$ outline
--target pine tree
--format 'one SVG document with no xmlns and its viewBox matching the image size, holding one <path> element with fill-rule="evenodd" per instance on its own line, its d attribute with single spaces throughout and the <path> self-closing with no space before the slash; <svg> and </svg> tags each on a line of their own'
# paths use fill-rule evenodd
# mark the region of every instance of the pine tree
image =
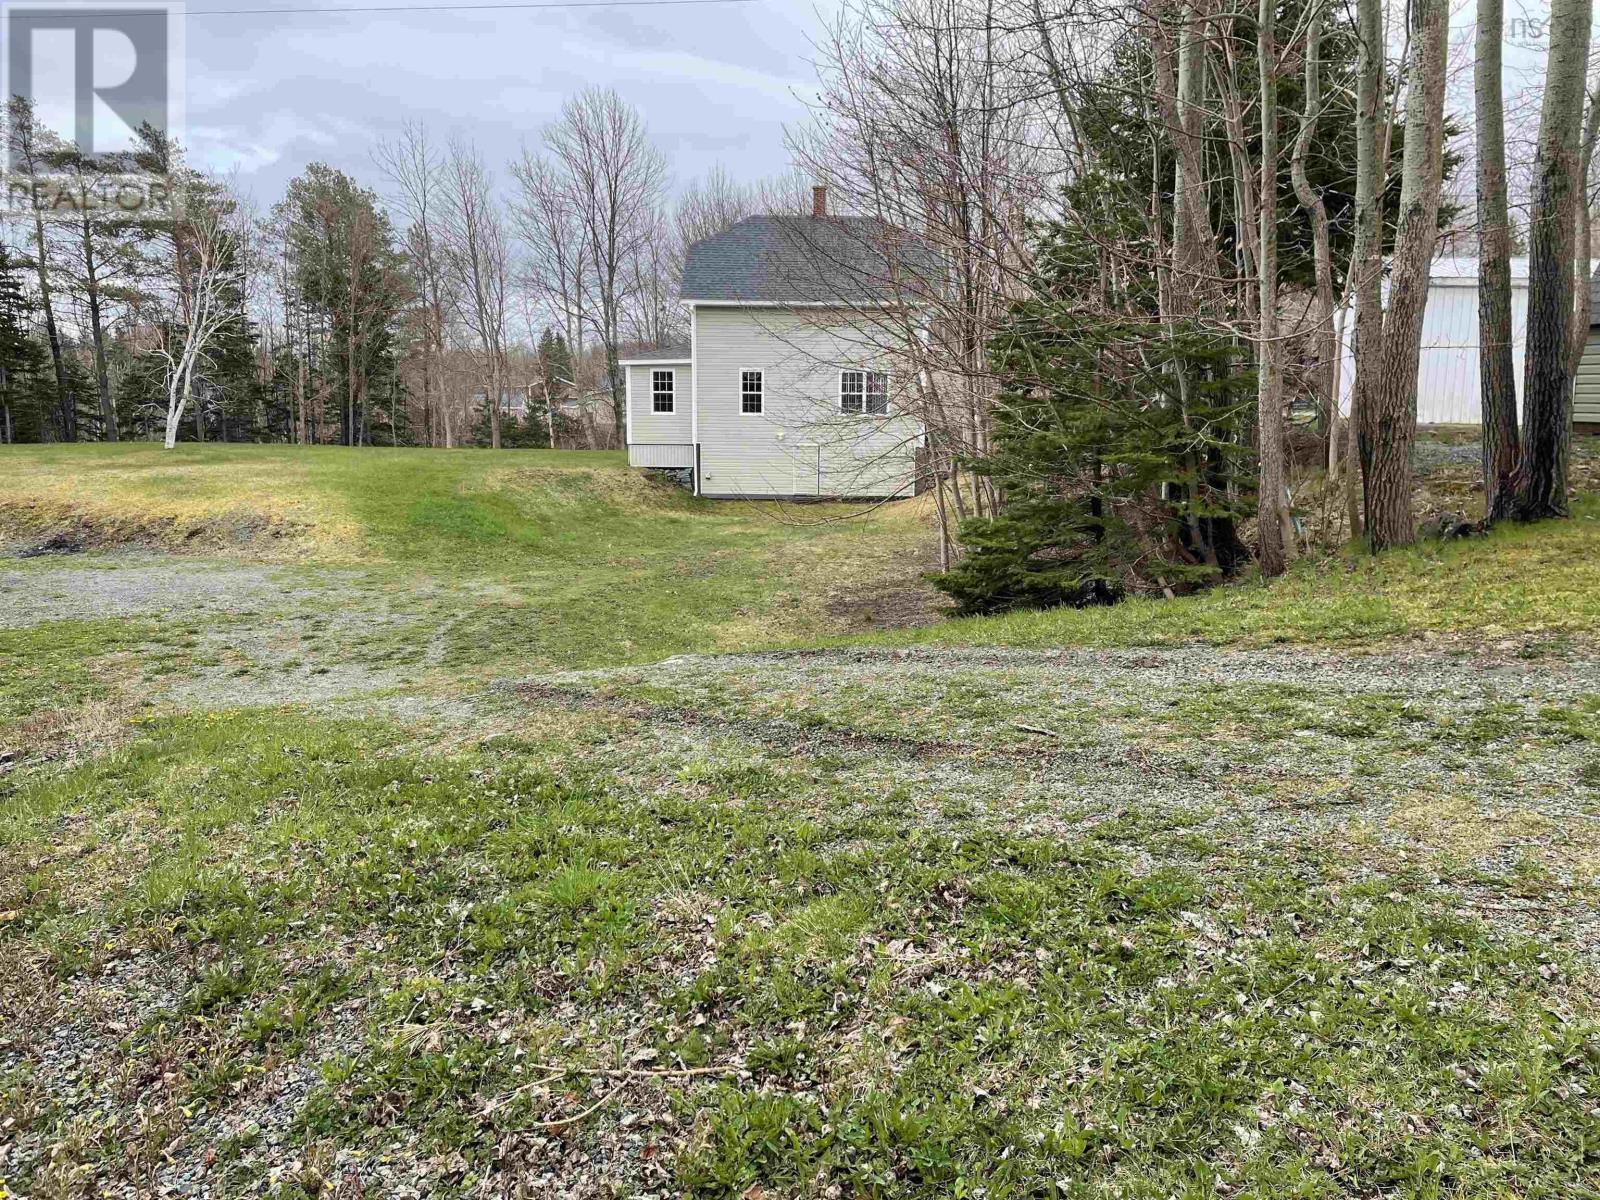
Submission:
<svg viewBox="0 0 1600 1200">
<path fill-rule="evenodd" d="M 22 266 L 0 244 L 0 443 L 42 441 L 55 395 L 55 382 L 47 348 L 31 331 L 34 309 L 21 279 Z"/>
</svg>

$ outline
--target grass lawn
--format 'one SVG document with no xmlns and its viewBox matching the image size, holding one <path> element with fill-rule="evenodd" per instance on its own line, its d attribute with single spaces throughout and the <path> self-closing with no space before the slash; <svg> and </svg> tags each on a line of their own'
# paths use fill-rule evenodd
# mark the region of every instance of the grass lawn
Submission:
<svg viewBox="0 0 1600 1200">
<path fill-rule="evenodd" d="M 407 627 L 395 636 L 424 640 L 443 627 L 473 661 L 516 660 L 557 665 L 652 661 L 677 653 L 844 632 L 869 619 L 888 580 L 892 598 L 926 616 L 933 594 L 921 581 L 929 539 L 917 505 L 842 521 L 850 509 L 822 504 L 796 510 L 770 504 L 700 501 L 627 470 L 622 454 L 606 452 L 369 450 L 230 445 L 182 446 L 170 453 L 149 445 L 0 447 L 0 523 L 19 545 L 63 533 L 90 546 L 130 545 L 283 564 L 285 581 L 406 597 Z"/>
<path fill-rule="evenodd" d="M 1357 644 L 1408 636 L 1464 635 L 1476 638 L 1588 636 L 1600 633 L 1600 493 L 1580 495 L 1570 521 L 1534 527 L 1504 526 L 1481 538 L 1425 543 L 1378 557 L 1353 549 L 1340 559 L 1294 564 L 1286 576 L 1266 584 L 1255 580 L 1170 601 L 1140 598 L 1109 609 L 1060 609 L 960 620 L 876 635 L 873 641 L 882 645 L 1145 646 L 1203 643 L 1240 646 L 1324 642 Z"/>
<path fill-rule="evenodd" d="M 1595 656 L 1598 508 L 1586 497 L 1573 521 L 1366 561 L 1343 561 L 1184 600 L 870 632 L 858 610 L 908 604 L 927 553 L 924 516 L 910 506 L 829 524 L 830 510 L 698 503 L 633 477 L 612 456 L 140 447 L 31 447 L 0 453 L 0 508 L 15 546 L 58 537 L 84 551 L 0 563 L 0 1196 L 1045 1197 L 1556 1197 L 1593 1195 L 1600 1172 L 1600 665 Z"/>
</svg>

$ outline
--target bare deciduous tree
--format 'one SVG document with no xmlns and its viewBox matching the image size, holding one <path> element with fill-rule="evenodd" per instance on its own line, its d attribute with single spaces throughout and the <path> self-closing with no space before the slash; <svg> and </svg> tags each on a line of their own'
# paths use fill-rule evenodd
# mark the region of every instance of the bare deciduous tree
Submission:
<svg viewBox="0 0 1600 1200">
<path fill-rule="evenodd" d="M 1448 29 L 1448 0 L 1417 0 L 1413 6 L 1401 196 L 1379 372 L 1373 389 L 1364 397 L 1361 434 L 1368 538 L 1374 550 L 1409 543 L 1415 538 L 1412 515 L 1410 453 L 1416 426 L 1416 394 L 1423 320 L 1432 257 L 1437 239 L 1437 221 L 1442 182 L 1444 102 Z"/>
<path fill-rule="evenodd" d="M 1283 572 L 1286 554 L 1284 533 L 1285 479 L 1282 376 L 1282 347 L 1279 336 L 1277 201 L 1279 155 L 1277 81 L 1276 0 L 1259 0 L 1257 23 L 1257 68 L 1259 79 L 1260 162 L 1259 173 L 1257 270 L 1259 281 L 1258 322 L 1258 452 L 1259 456 L 1258 519 L 1258 559 L 1262 574 L 1269 578 Z"/>
<path fill-rule="evenodd" d="M 1592 307 L 1593 293 L 1591 274 L 1593 268 L 1594 243 L 1592 208 L 1597 198 L 1592 181 L 1594 172 L 1595 151 L 1600 138 L 1600 82 L 1596 82 L 1588 98 L 1579 166 L 1580 194 L 1576 205 L 1577 217 L 1575 256 L 1577 293 L 1569 339 L 1569 372 L 1575 376 L 1582 359 L 1593 315 Z"/>
<path fill-rule="evenodd" d="M 1023 292 L 1027 267 L 1026 216 L 1045 186 L 1043 152 L 1047 131 L 1037 106 L 1026 99 L 1038 81 L 1025 76 L 1018 64 L 1033 47 L 1032 29 L 1009 26 L 993 4 L 964 5 L 948 0 L 855 0 L 838 18 L 821 48 L 822 95 L 812 125 L 790 137 L 795 159 L 815 183 L 826 186 L 829 209 L 875 219 L 858 227 L 858 236 L 874 243 L 868 256 L 882 259 L 884 279 L 875 281 L 905 303 L 860 307 L 849 317 L 858 338 L 899 359 L 913 387 L 897 402 L 920 418 L 928 431 L 929 471 L 935 481 L 943 563 L 950 557 L 950 534 L 962 519 L 993 514 L 997 499 L 987 479 L 964 468 L 987 451 L 996 386 L 988 359 L 989 340 L 1011 301 Z M 903 261 L 911 244 L 933 250 L 947 267 L 939 288 L 929 288 L 927 272 Z M 904 246 L 895 241 L 900 229 L 911 235 Z"/>
<path fill-rule="evenodd" d="M 71 440 L 75 435 L 73 410 L 68 392 L 65 365 L 52 294 L 50 259 L 51 253 L 42 212 L 35 205 L 32 209 L 33 252 L 32 258 L 55 379 L 60 431 L 63 438 Z M 37 122 L 31 104 L 19 95 L 8 99 L 8 118 L 7 131 L 12 143 L 10 149 L 12 167 L 25 179 L 45 174 L 48 135 Z"/>
<path fill-rule="evenodd" d="M 407 122 L 395 142 L 378 143 L 373 156 L 395 190 L 395 201 L 408 221 L 407 242 L 419 300 L 423 417 L 430 444 L 452 446 L 454 432 L 443 390 L 443 359 L 445 332 L 445 284 L 441 242 L 443 211 L 443 161 L 429 140 L 425 127 Z"/>
<path fill-rule="evenodd" d="M 473 146 L 453 141 L 445 166 L 448 210 L 446 225 L 449 264 L 461 290 L 461 314 L 481 347 L 485 401 L 489 414 L 491 449 L 501 448 L 501 398 L 504 382 L 506 326 L 510 264 L 505 224 L 489 174 Z"/>
<path fill-rule="evenodd" d="M 511 208 L 511 221 L 524 249 L 524 283 L 544 305 L 556 312 L 568 344 L 575 356 L 582 356 L 589 287 L 588 269 L 587 224 L 581 217 L 569 181 L 557 165 L 524 149 L 520 158 L 510 165 L 519 190 Z"/>
<path fill-rule="evenodd" d="M 1339 360 L 1338 338 L 1335 326 L 1335 285 L 1332 259 L 1330 221 L 1325 199 L 1313 186 L 1307 170 L 1307 157 L 1316 137 L 1324 103 L 1322 91 L 1322 36 L 1325 14 L 1320 0 L 1315 0 L 1306 17 L 1303 105 L 1291 159 L 1291 175 L 1297 201 L 1310 222 L 1313 247 L 1315 290 L 1311 321 L 1311 338 L 1315 362 L 1312 377 L 1316 399 L 1326 422 L 1329 439 L 1328 466 L 1336 474 L 1340 463 L 1336 377 Z"/>
<path fill-rule="evenodd" d="M 1525 520 L 1566 515 L 1569 510 L 1566 492 L 1573 386 L 1569 347 L 1573 326 L 1575 276 L 1576 208 L 1585 190 L 1581 176 L 1583 108 L 1589 49 L 1592 43 L 1593 0 L 1552 0 L 1550 27 L 1550 48 L 1535 161 L 1530 231 L 1529 294 L 1524 380 L 1523 458 L 1517 482 L 1516 515 Z"/>
<path fill-rule="evenodd" d="M 584 234 L 583 242 L 594 299 L 588 322 L 604 350 L 614 438 L 621 440 L 625 426 L 625 390 L 618 359 L 626 309 L 637 279 L 636 262 L 647 247 L 666 182 L 666 163 L 648 137 L 641 116 L 612 89 L 589 89 L 566 103 L 559 119 L 545 130 L 545 143 L 565 174 L 564 194 L 573 202 Z"/>
</svg>

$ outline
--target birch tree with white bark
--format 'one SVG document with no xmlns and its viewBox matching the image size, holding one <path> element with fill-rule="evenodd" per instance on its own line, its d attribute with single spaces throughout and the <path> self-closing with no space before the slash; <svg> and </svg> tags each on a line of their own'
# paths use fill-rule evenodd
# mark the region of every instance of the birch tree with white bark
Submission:
<svg viewBox="0 0 1600 1200">
<path fill-rule="evenodd" d="M 166 411 L 164 445 L 169 450 L 175 447 L 180 425 L 192 398 L 195 376 L 226 331 L 244 322 L 242 302 L 244 240 L 236 202 L 222 190 L 208 191 L 203 195 L 192 192 L 180 216 L 169 229 L 168 244 L 172 296 L 168 314 L 156 352 L 165 365 Z"/>
</svg>

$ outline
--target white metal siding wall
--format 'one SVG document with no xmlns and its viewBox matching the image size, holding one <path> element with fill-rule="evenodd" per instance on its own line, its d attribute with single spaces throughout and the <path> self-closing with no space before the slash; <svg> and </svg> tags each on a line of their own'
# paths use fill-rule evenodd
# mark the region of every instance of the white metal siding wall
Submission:
<svg viewBox="0 0 1600 1200">
<path fill-rule="evenodd" d="M 831 495 L 884 496 L 911 492 L 921 425 L 910 417 L 876 417 L 839 413 L 839 370 L 880 364 L 881 355 L 843 321 L 830 325 L 824 313 L 758 308 L 694 308 L 697 415 L 702 494 L 717 496 Z M 740 412 L 740 371 L 762 369 L 764 390 L 763 414 L 755 415 Z M 891 409 L 894 395 L 906 382 L 895 378 L 891 384 Z"/>
<path fill-rule="evenodd" d="M 687 446 L 691 443 L 692 370 L 688 363 L 630 365 L 626 368 L 629 410 L 629 460 L 631 466 L 686 466 L 692 464 L 692 449 L 673 453 L 650 447 Z M 667 368 L 675 372 L 673 414 L 654 413 L 651 390 L 651 371 Z"/>
<path fill-rule="evenodd" d="M 1590 329 L 1584 354 L 1577 374 L 1574 398 L 1574 421 L 1588 423 L 1600 423 L 1600 327 Z"/>
<path fill-rule="evenodd" d="M 1417 418 L 1421 424 L 1479 423 L 1481 419 L 1478 331 L 1478 291 L 1476 279 L 1434 279 L 1430 284 L 1423 325 L 1418 373 Z M 1520 408 L 1528 299 L 1526 279 L 1512 282 L 1512 330 L 1514 375 Z M 1354 311 L 1345 314 L 1344 359 L 1340 374 L 1342 411 L 1348 413 L 1350 389 L 1354 378 L 1353 334 Z"/>
</svg>

